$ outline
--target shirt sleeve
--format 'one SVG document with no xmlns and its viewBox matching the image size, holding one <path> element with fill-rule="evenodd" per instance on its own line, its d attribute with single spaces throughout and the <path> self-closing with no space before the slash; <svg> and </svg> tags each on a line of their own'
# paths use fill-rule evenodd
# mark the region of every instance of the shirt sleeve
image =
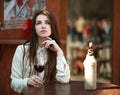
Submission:
<svg viewBox="0 0 120 95">
<path fill-rule="evenodd" d="M 68 65 L 64 56 L 60 56 L 58 57 L 57 58 L 57 63 L 56 67 L 57 71 L 56 77 L 57 81 L 61 82 L 62 83 L 68 83 L 70 80 L 70 72 L 69 65 Z"/>
<path fill-rule="evenodd" d="M 15 91 L 19 93 L 21 93 L 21 92 L 23 88 L 27 87 L 27 82 L 29 78 L 23 78 L 22 74 L 23 66 L 22 60 L 23 54 L 23 46 L 21 45 L 19 46 L 18 46 L 13 57 L 11 71 L 11 88 Z"/>
</svg>

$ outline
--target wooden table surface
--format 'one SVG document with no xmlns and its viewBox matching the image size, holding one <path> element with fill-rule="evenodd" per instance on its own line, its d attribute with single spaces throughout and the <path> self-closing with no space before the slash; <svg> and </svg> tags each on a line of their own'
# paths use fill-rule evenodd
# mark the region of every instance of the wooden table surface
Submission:
<svg viewBox="0 0 120 95">
<path fill-rule="evenodd" d="M 72 81 L 68 84 L 52 83 L 45 84 L 44 86 L 40 88 L 30 87 L 26 89 L 23 91 L 22 95 L 120 95 L 120 86 L 112 84 L 101 83 L 97 83 L 97 89 L 95 90 L 89 91 L 91 90 L 85 90 L 84 87 L 84 82 L 82 81 Z"/>
</svg>

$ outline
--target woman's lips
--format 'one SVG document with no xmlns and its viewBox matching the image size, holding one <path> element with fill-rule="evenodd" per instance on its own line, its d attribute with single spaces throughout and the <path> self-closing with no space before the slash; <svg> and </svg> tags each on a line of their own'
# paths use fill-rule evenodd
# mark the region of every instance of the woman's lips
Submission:
<svg viewBox="0 0 120 95">
<path fill-rule="evenodd" d="M 48 32 L 46 30 L 42 30 L 39 32 L 43 33 Z"/>
</svg>

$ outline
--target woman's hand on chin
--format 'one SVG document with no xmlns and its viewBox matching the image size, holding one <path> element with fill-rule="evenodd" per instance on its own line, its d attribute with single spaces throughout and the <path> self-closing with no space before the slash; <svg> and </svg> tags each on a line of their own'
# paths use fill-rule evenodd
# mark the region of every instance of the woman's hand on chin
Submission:
<svg viewBox="0 0 120 95">
<path fill-rule="evenodd" d="M 45 48 L 48 48 L 56 52 L 58 56 L 59 55 L 62 56 L 63 55 L 63 51 L 62 50 L 56 42 L 57 41 L 53 40 L 49 37 L 50 38 L 44 41 L 42 42 L 44 43 L 42 43 Z"/>
</svg>

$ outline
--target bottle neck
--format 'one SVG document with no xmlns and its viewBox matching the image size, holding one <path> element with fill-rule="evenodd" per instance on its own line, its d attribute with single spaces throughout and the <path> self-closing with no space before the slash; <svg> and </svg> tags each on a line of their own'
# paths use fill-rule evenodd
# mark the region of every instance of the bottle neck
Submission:
<svg viewBox="0 0 120 95">
<path fill-rule="evenodd" d="M 90 56 L 94 56 L 94 53 L 93 48 L 89 48 L 88 51 L 88 55 Z"/>
</svg>

